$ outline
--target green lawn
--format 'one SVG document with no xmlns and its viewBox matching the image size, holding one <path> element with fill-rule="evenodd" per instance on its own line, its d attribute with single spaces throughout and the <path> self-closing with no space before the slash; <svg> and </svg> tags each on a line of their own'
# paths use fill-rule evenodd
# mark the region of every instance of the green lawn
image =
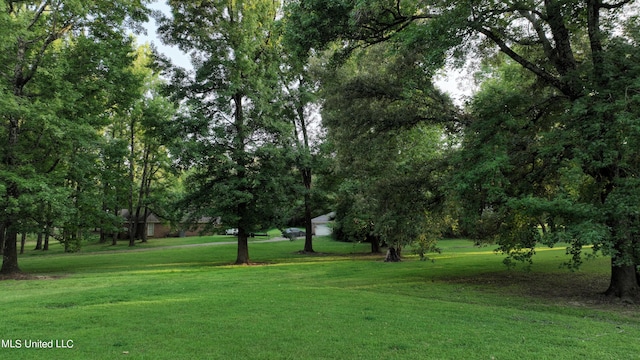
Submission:
<svg viewBox="0 0 640 360">
<path fill-rule="evenodd" d="M 141 249 L 161 247 L 190 245 L 195 244 L 201 244 L 219 242 L 237 242 L 237 237 L 229 235 L 211 235 L 213 236 L 189 237 L 151 238 L 145 243 L 137 240 L 133 249 Z M 118 240 L 117 245 L 112 245 L 110 239 L 105 243 L 99 243 L 97 236 L 93 240 L 84 241 L 81 246 L 80 252 L 83 253 L 103 251 L 109 251 L 128 250 L 132 249 L 129 245 L 129 240 Z M 25 256 L 38 256 L 64 253 L 64 247 L 56 240 L 51 238 L 49 250 L 45 252 L 38 250 L 32 250 L 36 247 L 36 242 L 35 238 L 29 237 L 25 245 Z M 249 242 L 258 242 L 277 238 L 281 237 L 281 232 L 276 229 L 272 229 L 266 232 L 267 236 L 257 236 L 253 238 L 249 238 Z"/>
<path fill-rule="evenodd" d="M 540 251 L 530 272 L 506 270 L 492 248 L 475 248 L 466 240 L 442 241 L 443 254 L 434 254 L 435 262 L 422 262 L 409 255 L 402 263 L 383 263 L 381 255 L 367 256 L 368 245 L 341 243 L 321 238 L 315 241 L 316 256 L 299 255 L 303 241 L 250 244 L 250 254 L 256 266 L 230 266 L 235 259 L 236 246 L 223 245 L 171 248 L 151 248 L 147 251 L 88 252 L 77 254 L 24 255 L 21 259 L 22 270 L 44 277 L 40 280 L 0 281 L 2 316 L 0 331 L 5 347 L 0 349 L 0 359 L 452 359 L 632 359 L 640 355 L 640 308 L 634 305 L 602 303 L 595 292 L 606 287 L 608 258 L 588 262 L 580 273 L 571 273 L 558 268 L 565 259 L 564 249 Z M 26 348 L 27 342 L 38 340 L 63 344 L 73 340 L 73 348 L 42 349 Z M 22 348 L 7 348 L 8 340 L 20 340 Z"/>
</svg>

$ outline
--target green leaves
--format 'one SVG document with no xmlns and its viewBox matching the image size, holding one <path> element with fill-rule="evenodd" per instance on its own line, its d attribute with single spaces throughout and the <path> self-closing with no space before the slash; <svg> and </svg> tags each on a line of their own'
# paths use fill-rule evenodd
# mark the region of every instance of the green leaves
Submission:
<svg viewBox="0 0 640 360">
<path fill-rule="evenodd" d="M 0 213 L 0 220 L 10 234 L 19 231 L 41 231 L 46 227 L 64 228 L 64 234 L 76 238 L 83 229 L 100 227 L 94 216 L 100 211 L 97 174 L 102 132 L 118 111 L 125 111 L 136 97 L 142 97 L 140 79 L 128 71 L 132 61 L 132 41 L 126 34 L 126 26 L 145 19 L 147 11 L 140 1 L 90 2 L 73 1 L 23 2 L 3 3 L 0 20 L 3 26 L 0 35 L 1 102 L 0 125 L 1 145 L 2 201 L 11 211 Z M 18 268 L 16 254 L 9 253 L 2 268 L 12 271 Z"/>
<path fill-rule="evenodd" d="M 289 148 L 293 132 L 289 121 L 282 117 L 281 90 L 283 86 L 278 76 L 281 63 L 280 36 L 275 25 L 278 5 L 272 1 L 256 0 L 211 2 L 204 4 L 172 2 L 173 20 L 163 19 L 160 31 L 170 43 L 178 44 L 182 49 L 194 55 L 195 76 L 183 82 L 180 91 L 186 101 L 178 135 L 184 142 L 180 156 L 185 167 L 192 167 L 187 183 L 187 192 L 183 205 L 189 215 L 219 217 L 226 226 L 239 228 L 240 240 L 245 242 L 248 234 L 279 221 L 293 193 L 287 191 L 292 184 L 293 151 Z M 248 252 L 246 246 L 239 248 L 238 262 L 248 262 Z"/>
<path fill-rule="evenodd" d="M 337 172 L 344 180 L 338 195 L 337 220 L 337 234 L 354 241 L 381 241 L 391 246 L 404 246 L 420 240 L 419 251 L 427 251 L 443 227 L 442 216 L 434 211 L 442 203 L 439 197 L 440 159 L 444 154 L 443 129 L 438 125 L 454 113 L 447 99 L 433 88 L 429 78 L 420 67 L 411 61 L 415 54 L 406 53 L 385 43 L 354 52 L 352 58 L 334 72 L 328 72 L 323 78 L 325 101 L 323 109 L 323 123 L 328 127 L 328 136 L 336 148 Z"/>
</svg>

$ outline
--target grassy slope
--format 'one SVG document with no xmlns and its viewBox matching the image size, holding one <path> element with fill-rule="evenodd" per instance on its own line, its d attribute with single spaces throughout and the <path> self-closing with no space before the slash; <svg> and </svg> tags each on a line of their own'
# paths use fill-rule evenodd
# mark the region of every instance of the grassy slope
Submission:
<svg viewBox="0 0 640 360">
<path fill-rule="evenodd" d="M 237 237 L 228 235 L 212 235 L 212 236 L 172 238 L 161 238 L 157 239 L 151 238 L 148 242 L 144 243 L 138 240 L 133 248 L 137 250 L 151 248 L 173 246 L 178 246 L 219 242 L 237 242 Z M 81 249 L 80 253 L 86 253 L 104 251 L 109 251 L 128 250 L 133 249 L 128 246 L 129 240 L 118 240 L 117 245 L 113 246 L 110 239 L 105 243 L 98 243 L 97 237 L 92 241 L 83 243 Z M 51 239 L 49 251 L 45 252 L 32 250 L 36 244 L 35 238 L 29 238 L 25 245 L 25 252 L 24 256 L 46 256 L 52 254 L 60 254 L 64 252 L 63 246 L 56 239 Z M 272 229 L 267 232 L 268 236 L 260 236 L 253 238 L 249 238 L 249 242 L 258 242 L 281 237 L 280 231 L 276 229 Z"/>
<path fill-rule="evenodd" d="M 368 246 L 317 240 L 314 248 L 327 254 L 312 257 L 295 254 L 302 242 L 257 243 L 250 246 L 251 259 L 265 264 L 257 266 L 228 266 L 235 258 L 235 246 L 227 245 L 125 252 L 22 257 L 21 266 L 25 271 L 62 277 L 52 279 L 0 282 L 2 317 L 0 332 L 1 339 L 73 339 L 74 349 L 0 349 L 1 359 L 224 359 L 512 359 L 631 359 L 640 354 L 640 317 L 635 306 L 597 306 L 577 298 L 537 296 L 537 283 L 561 279 L 569 288 L 576 284 L 606 283 L 606 258 L 590 262 L 579 275 L 557 269 L 565 254 L 562 249 L 539 252 L 532 273 L 507 272 L 490 249 L 476 249 L 464 241 L 443 241 L 444 251 L 433 264 L 410 258 L 398 264 L 383 263 L 376 257 L 360 255 Z"/>
</svg>

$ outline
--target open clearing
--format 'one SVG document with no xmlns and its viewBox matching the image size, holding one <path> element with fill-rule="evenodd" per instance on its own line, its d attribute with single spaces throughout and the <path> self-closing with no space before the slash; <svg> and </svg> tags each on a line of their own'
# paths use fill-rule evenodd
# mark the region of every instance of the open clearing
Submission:
<svg viewBox="0 0 640 360">
<path fill-rule="evenodd" d="M 368 244 L 337 243 L 328 239 L 318 239 L 314 246 L 319 255 L 300 255 L 301 242 L 250 243 L 250 253 L 257 266 L 231 266 L 236 250 L 234 245 L 161 248 L 157 246 L 144 252 L 112 251 L 75 254 L 23 255 L 20 266 L 34 278 L 28 281 L 7 280 L 0 283 L 2 313 L 0 358 L 5 359 L 443 359 L 631 359 L 640 354 L 640 307 L 603 298 L 597 292 L 605 290 L 608 278 L 608 258 L 588 261 L 580 272 L 571 273 L 558 267 L 565 259 L 564 249 L 540 250 L 530 271 L 507 270 L 491 248 L 475 248 L 466 240 L 447 240 L 440 243 L 444 253 L 432 255 L 436 262 L 422 262 L 410 255 L 401 263 L 383 263 L 381 255 L 367 255 Z M 25 347 L 39 340 L 73 346 L 50 349 Z"/>
</svg>

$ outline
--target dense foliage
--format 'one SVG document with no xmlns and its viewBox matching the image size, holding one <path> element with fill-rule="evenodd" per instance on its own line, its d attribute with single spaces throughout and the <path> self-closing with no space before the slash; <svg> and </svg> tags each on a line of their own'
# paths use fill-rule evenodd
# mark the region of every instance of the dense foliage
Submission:
<svg viewBox="0 0 640 360">
<path fill-rule="evenodd" d="M 260 0 L 247 0 L 200 4 L 171 1 L 173 19 L 164 18 L 161 30 L 166 40 L 191 53 L 196 74 L 190 79 L 181 79 L 182 84 L 177 90 L 178 97 L 185 100 L 179 121 L 182 130 L 180 135 L 185 145 L 180 160 L 184 166 L 190 168 L 183 207 L 191 217 L 208 217 L 220 220 L 223 225 L 238 229 L 238 255 L 236 263 L 249 263 L 247 239 L 251 233 L 282 222 L 291 193 L 291 172 L 293 160 L 291 123 L 282 115 L 282 105 L 277 101 L 281 84 L 279 76 L 279 35 L 275 26 L 278 6 L 275 2 Z"/>
<path fill-rule="evenodd" d="M 637 198 L 637 140 L 638 38 L 637 9 L 633 1 L 607 2 L 603 1 L 481 2 L 350 1 L 307 0 L 292 3 L 291 8 L 297 26 L 294 38 L 300 52 L 311 54 L 336 40 L 346 44 L 342 49 L 352 49 L 362 44 L 397 41 L 423 50 L 433 66 L 440 67 L 447 54 L 460 61 L 472 56 L 483 59 L 486 66 L 501 68 L 503 73 L 520 74 L 521 79 L 511 75 L 486 84 L 469 109 L 476 120 L 467 130 L 464 147 L 460 151 L 461 162 L 470 173 L 461 174 L 459 205 L 468 210 L 462 221 L 471 227 L 480 222 L 485 235 L 501 234 L 501 249 L 515 257 L 527 259 L 544 233 L 544 243 L 553 244 L 561 240 L 570 242 L 569 251 L 574 254 L 573 265 L 579 264 L 583 246 L 591 245 L 612 257 L 612 277 L 608 294 L 625 297 L 638 295 L 640 279 L 636 271 L 639 259 Z"/>
<path fill-rule="evenodd" d="M 146 2 L 135 0 L 110 1 L 0 1 L 0 241 L 4 274 L 18 271 L 17 234 L 29 232 L 43 235 L 45 250 L 49 235 L 57 237 L 72 252 L 91 231 L 99 231 L 102 242 L 126 232 L 130 244 L 145 237 L 145 220 L 151 211 L 176 224 L 207 217 L 211 225 L 238 228 L 238 263 L 249 263 L 247 240 L 251 233 L 303 217 L 307 233 L 304 251 L 313 253 L 311 215 L 318 214 L 316 180 L 328 185 L 338 215 L 336 233 L 346 239 L 371 242 L 375 252 L 382 243 L 396 250 L 414 243 L 420 255 L 434 249 L 441 230 L 452 227 L 480 242 L 496 242 L 510 265 L 516 260 L 531 262 L 538 246 L 564 243 L 572 257 L 567 266 L 577 268 L 586 256 L 603 254 L 611 257 L 611 281 L 607 294 L 620 297 L 640 297 L 640 182 L 640 59 L 637 1 L 574 0 L 453 2 L 402 0 L 297 0 L 281 4 L 267 0 L 169 1 L 172 13 L 159 16 L 162 39 L 190 54 L 194 72 L 169 66 L 160 67 L 150 48 L 137 47 L 127 32 L 147 19 Z M 444 65 L 459 66 L 474 58 L 478 90 L 463 107 L 456 107 L 432 82 Z M 164 87 L 160 72 L 166 70 L 171 83 Z M 321 114 L 323 129 L 309 121 Z"/>
<path fill-rule="evenodd" d="M 431 84 L 428 72 L 415 64 L 419 55 L 385 45 L 379 45 L 355 52 L 352 59 L 325 74 L 323 86 L 323 124 L 328 128 L 328 138 L 334 145 L 336 153 L 336 173 L 342 180 L 338 193 L 336 236 L 353 241 L 370 241 L 375 253 L 383 243 L 396 250 L 421 240 L 421 254 L 434 247 L 427 245 L 435 241 L 441 228 L 443 216 L 438 209 L 442 204 L 440 184 L 443 173 L 439 168 L 446 153 L 445 133 L 443 124 L 454 116 L 453 105 Z"/>
<path fill-rule="evenodd" d="M 2 273 L 19 272 L 16 246 L 17 234 L 29 232 L 40 234 L 38 246 L 46 250 L 48 238 L 54 236 L 63 243 L 68 251 L 73 251 L 90 232 L 100 228 L 104 239 L 107 234 L 117 235 L 123 224 L 117 213 L 135 200 L 141 205 L 143 196 L 152 194 L 150 184 L 158 170 L 158 162 L 150 158 L 160 156 L 162 148 L 150 133 L 127 125 L 150 118 L 158 121 L 170 114 L 170 109 L 160 106 L 149 92 L 154 73 L 149 67 L 152 61 L 149 49 L 136 51 L 134 41 L 127 30 L 146 20 L 148 11 L 140 1 L 123 0 L 114 2 L 48 1 L 4 1 L 0 3 L 1 40 L 0 65 L 0 110 L 0 151 L 2 155 L 0 166 L 0 241 L 3 256 Z M 135 168 L 144 158 L 150 167 L 142 178 Z M 135 150 L 136 144 L 146 144 L 146 156 Z M 143 189 L 139 198 L 133 191 L 134 186 Z"/>
</svg>

